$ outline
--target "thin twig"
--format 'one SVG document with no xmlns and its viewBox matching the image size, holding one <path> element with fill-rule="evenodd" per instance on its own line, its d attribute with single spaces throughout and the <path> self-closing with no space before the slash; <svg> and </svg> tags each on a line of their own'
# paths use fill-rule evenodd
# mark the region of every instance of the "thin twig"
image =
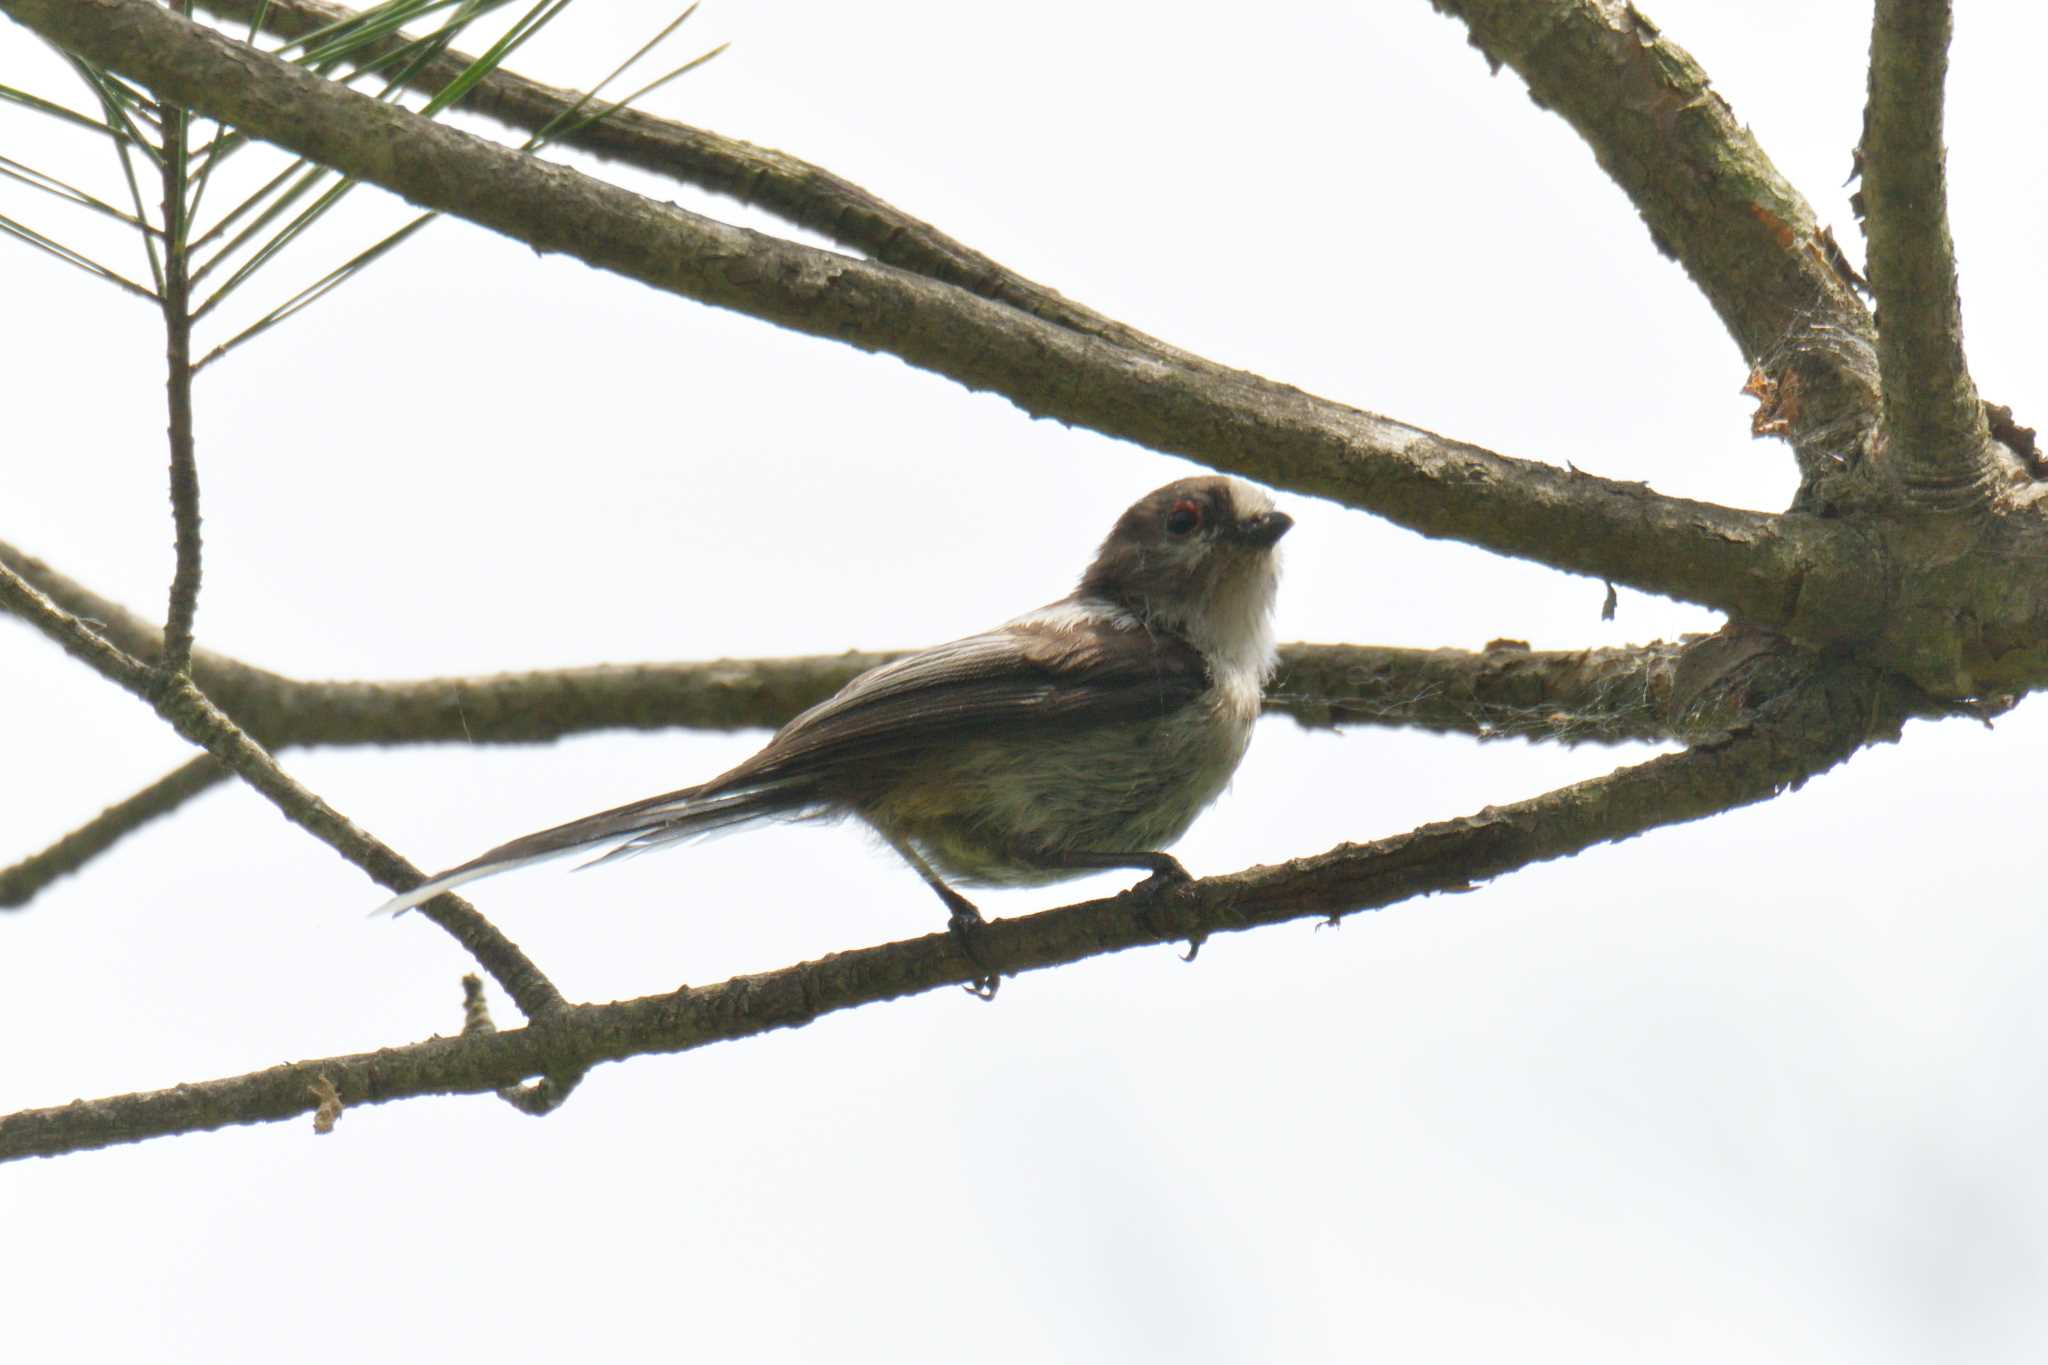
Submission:
<svg viewBox="0 0 2048 1365">
<path fill-rule="evenodd" d="M 588 1071 L 588 1065 L 545 1075 L 531 1081 L 499 1088 L 497 1096 L 516 1110 L 532 1117 L 543 1117 L 559 1108 L 577 1088 Z M 472 974 L 462 977 L 464 995 L 464 1021 L 461 1032 L 465 1036 L 496 1033 L 497 1029 L 490 1015 L 488 1001 L 480 978 Z"/>
<path fill-rule="evenodd" d="M 171 499 L 175 536 L 175 570 L 170 588 L 160 665 L 168 674 L 181 675 L 190 669 L 197 601 L 202 575 L 201 521 L 192 400 L 191 311 L 189 306 L 187 192 L 189 114 L 182 106 L 167 102 L 158 106 L 164 137 L 160 161 L 164 239 L 161 309 L 166 339 L 166 378 Z"/>
<path fill-rule="evenodd" d="M 149 822 L 178 809 L 188 801 L 222 782 L 230 775 L 209 755 L 200 755 L 103 812 L 44 849 L 0 870 L 0 908 L 14 909 L 26 905 L 51 883 L 82 868 L 85 864 Z"/>
<path fill-rule="evenodd" d="M 200 747 L 272 801 L 282 813 L 389 889 L 403 891 L 425 879 L 422 873 L 284 773 L 267 752 L 201 693 L 187 675 L 169 675 L 121 650 L 6 567 L 0 565 L 0 606 L 32 625 L 86 665 L 149 703 L 181 736 Z M 421 907 L 426 916 L 453 936 L 488 970 L 529 1018 L 540 1018 L 562 1007 L 560 993 L 523 952 L 463 899 L 447 893 Z"/>
</svg>

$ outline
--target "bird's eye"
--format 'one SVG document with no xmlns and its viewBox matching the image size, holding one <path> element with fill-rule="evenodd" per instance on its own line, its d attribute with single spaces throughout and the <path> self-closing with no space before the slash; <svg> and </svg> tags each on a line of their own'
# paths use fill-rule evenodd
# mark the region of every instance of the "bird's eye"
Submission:
<svg viewBox="0 0 2048 1365">
<path fill-rule="evenodd" d="M 1201 506 L 1192 499 L 1181 499 L 1174 504 L 1164 522 L 1166 531 L 1173 536 L 1184 536 L 1199 528 L 1204 520 Z"/>
</svg>

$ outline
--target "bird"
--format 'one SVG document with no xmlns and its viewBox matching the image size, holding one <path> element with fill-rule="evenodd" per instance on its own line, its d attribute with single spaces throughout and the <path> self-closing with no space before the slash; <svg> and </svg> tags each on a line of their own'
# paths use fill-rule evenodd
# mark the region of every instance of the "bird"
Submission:
<svg viewBox="0 0 2048 1365">
<path fill-rule="evenodd" d="M 563 856 L 604 850 L 591 867 L 715 832 L 778 819 L 854 818 L 870 828 L 915 870 L 947 906 L 950 927 L 972 947 L 983 918 L 956 886 L 1036 886 L 1111 868 L 1144 869 L 1150 882 L 1187 879 L 1181 864 L 1165 851 L 1225 789 L 1246 751 L 1276 657 L 1271 621 L 1278 580 L 1278 542 L 1294 524 L 1265 491 L 1233 477 L 1201 476 L 1174 481 L 1138 499 L 1118 518 L 1070 595 L 987 631 L 915 652 L 864 672 L 783 726 L 757 753 L 709 781 L 622 805 L 510 840 L 387 901 L 378 913 L 396 914 L 468 882 Z"/>
</svg>

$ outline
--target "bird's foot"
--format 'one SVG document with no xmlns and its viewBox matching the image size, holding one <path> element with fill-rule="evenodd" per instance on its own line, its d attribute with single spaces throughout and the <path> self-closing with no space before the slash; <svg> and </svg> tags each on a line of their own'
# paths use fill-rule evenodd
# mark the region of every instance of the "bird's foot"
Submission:
<svg viewBox="0 0 2048 1365">
<path fill-rule="evenodd" d="M 984 1002 L 993 1001 L 1000 987 L 1000 973 L 990 961 L 987 949 L 987 924 L 976 907 L 955 893 L 947 900 L 952 912 L 947 923 L 949 931 L 965 956 L 982 972 L 962 988 Z"/>
<path fill-rule="evenodd" d="M 1186 937 L 1188 949 L 1181 957 L 1184 962 L 1194 961 L 1207 937 L 1205 932 L 1174 935 L 1163 932 L 1157 921 L 1155 902 L 1157 897 L 1175 887 L 1189 883 L 1194 879 L 1177 860 L 1165 854 L 1159 854 L 1150 874 L 1126 893 L 1137 898 L 1136 915 L 1141 926 L 1158 942 L 1169 943 L 1180 937 Z"/>
</svg>

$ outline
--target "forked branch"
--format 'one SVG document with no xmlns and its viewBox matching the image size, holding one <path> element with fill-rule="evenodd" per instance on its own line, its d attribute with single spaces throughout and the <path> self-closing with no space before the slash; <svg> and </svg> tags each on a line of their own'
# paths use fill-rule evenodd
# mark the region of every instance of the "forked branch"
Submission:
<svg viewBox="0 0 2048 1365">
<path fill-rule="evenodd" d="M 286 816 L 388 888 L 402 891 L 424 880 L 424 874 L 286 774 L 273 758 L 202 693 L 187 675 L 152 667 L 117 647 L 5 566 L 0 564 L 0 609 L 21 618 L 96 672 L 145 701 L 185 739 L 203 749 L 271 801 Z M 423 912 L 467 949 L 530 1018 L 541 1017 L 563 1007 L 559 992 L 522 951 L 468 904 L 454 895 L 444 895 L 422 907 Z"/>
<path fill-rule="evenodd" d="M 1728 329 L 1746 364 L 1762 366 L 1774 382 L 1796 385 L 1800 397 L 1782 414 L 1808 480 L 1830 473 L 1877 417 L 1878 393 L 1871 320 L 1852 286 L 1853 273 L 1803 197 L 1783 177 L 1697 64 L 1633 5 L 1591 0 L 1431 0 L 1435 7 L 1464 21 L 1475 46 L 1497 67 L 1507 65 L 1523 78 L 1536 102 L 1564 117 L 1641 215 L 1659 249 L 1679 261 Z"/>
</svg>

